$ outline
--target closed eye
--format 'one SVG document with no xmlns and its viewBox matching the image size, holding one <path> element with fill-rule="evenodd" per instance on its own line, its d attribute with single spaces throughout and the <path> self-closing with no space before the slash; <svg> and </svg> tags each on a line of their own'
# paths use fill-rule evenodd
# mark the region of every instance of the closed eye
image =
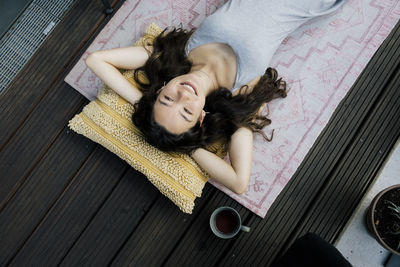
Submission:
<svg viewBox="0 0 400 267">
<path fill-rule="evenodd" d="M 189 109 L 184 108 L 184 109 L 188 114 L 192 115 L 193 113 L 188 110 Z"/>
<path fill-rule="evenodd" d="M 188 122 L 192 122 L 193 121 L 189 119 L 184 115 L 180 112 L 179 112 L 182 117 Z M 164 102 L 159 99 L 158 102 L 162 104 L 163 105 L 168 106 L 166 107 L 170 107 L 170 105 L 168 105 L 168 104 Z"/>
<path fill-rule="evenodd" d="M 173 99 L 167 96 L 164 96 L 165 99 L 169 101 L 173 101 Z"/>
</svg>

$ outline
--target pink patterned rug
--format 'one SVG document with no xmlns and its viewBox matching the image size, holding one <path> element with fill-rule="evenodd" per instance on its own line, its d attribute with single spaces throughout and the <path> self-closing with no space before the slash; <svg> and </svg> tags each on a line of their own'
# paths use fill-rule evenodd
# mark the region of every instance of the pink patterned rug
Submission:
<svg viewBox="0 0 400 267">
<path fill-rule="evenodd" d="M 247 192 L 239 197 L 211 180 L 212 184 L 258 215 L 264 217 L 273 202 L 292 176 L 339 104 L 377 49 L 398 21 L 400 16 L 400 0 L 350 0 L 336 12 L 310 21 L 285 39 L 273 58 L 271 64 L 288 83 L 289 92 L 287 98 L 274 101 L 269 105 L 272 122 L 264 131 L 268 134 L 275 129 L 273 142 L 268 143 L 263 141 L 261 137 L 256 135 L 254 142 L 254 159 L 251 179 Z M 186 29 L 196 27 L 209 15 L 225 2 L 225 0 L 145 0 L 127 0 L 94 41 L 64 80 L 90 100 L 94 100 L 101 85 L 101 81 L 87 69 L 83 61 L 91 51 L 100 50 L 131 45 L 139 38 L 150 23 L 154 22 L 162 27 L 183 25 Z"/>
</svg>

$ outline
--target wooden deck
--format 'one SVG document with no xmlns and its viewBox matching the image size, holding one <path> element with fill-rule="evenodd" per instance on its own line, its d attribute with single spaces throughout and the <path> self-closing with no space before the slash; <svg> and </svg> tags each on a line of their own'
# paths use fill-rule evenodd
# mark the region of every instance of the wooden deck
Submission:
<svg viewBox="0 0 400 267">
<path fill-rule="evenodd" d="M 96 35 L 108 21 L 100 1 L 79 0 L 9 87 L 0 97 L 0 266 L 79 266 L 83 265 L 102 266 L 106 265 L 119 266 L 267 266 L 287 249 L 296 238 L 309 231 L 317 233 L 329 242 L 334 242 L 376 175 L 400 134 L 400 28 L 399 23 L 377 52 L 340 105 L 287 186 L 276 200 L 264 220 L 247 210 L 208 183 L 191 216 L 183 214 L 151 185 L 144 176 L 104 148 L 69 130 L 67 122 L 89 102 L 62 80 Z M 220 240 L 213 235 L 208 226 L 209 217 L 213 210 L 221 205 L 230 205 L 238 209 L 246 225 L 253 227 L 249 234 L 242 233 L 230 240 Z M 117 9 L 124 1 L 115 0 L 112 5 Z"/>
</svg>

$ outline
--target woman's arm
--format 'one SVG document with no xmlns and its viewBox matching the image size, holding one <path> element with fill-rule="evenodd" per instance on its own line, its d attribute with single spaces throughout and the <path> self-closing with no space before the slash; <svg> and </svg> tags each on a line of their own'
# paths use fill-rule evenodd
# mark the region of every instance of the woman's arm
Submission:
<svg viewBox="0 0 400 267">
<path fill-rule="evenodd" d="M 247 188 L 251 173 L 253 150 L 253 134 L 251 130 L 243 127 L 237 130 L 232 136 L 228 151 L 231 163 L 231 166 L 225 161 L 214 154 L 202 148 L 197 149 L 192 155 L 193 159 L 213 178 L 218 182 L 222 184 L 237 194 L 241 194 L 245 192 Z"/>
<path fill-rule="evenodd" d="M 101 80 L 122 97 L 129 102 L 133 104 L 141 98 L 142 93 L 123 77 L 123 75 L 119 72 L 117 68 L 124 69 L 135 69 L 143 66 L 149 57 L 149 52 L 151 52 L 151 47 L 147 47 L 135 46 L 133 47 L 127 47 L 93 52 L 86 58 L 86 64 Z"/>
</svg>

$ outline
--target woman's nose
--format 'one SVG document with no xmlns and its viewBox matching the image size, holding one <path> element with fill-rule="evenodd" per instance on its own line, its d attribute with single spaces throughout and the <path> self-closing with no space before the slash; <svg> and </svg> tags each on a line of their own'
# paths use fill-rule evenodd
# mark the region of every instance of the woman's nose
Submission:
<svg viewBox="0 0 400 267">
<path fill-rule="evenodd" d="M 190 93 L 188 92 L 187 91 L 182 85 L 181 87 L 179 87 L 177 91 L 178 97 L 179 99 L 184 100 L 189 100 L 190 98 Z"/>
</svg>

